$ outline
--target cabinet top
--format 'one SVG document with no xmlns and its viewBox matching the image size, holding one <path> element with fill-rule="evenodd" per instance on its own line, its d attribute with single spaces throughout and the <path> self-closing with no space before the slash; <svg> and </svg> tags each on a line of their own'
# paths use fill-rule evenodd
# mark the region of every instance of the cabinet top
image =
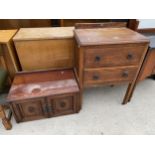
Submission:
<svg viewBox="0 0 155 155">
<path fill-rule="evenodd" d="M 149 40 L 144 36 L 138 33 L 127 28 L 98 28 L 94 29 L 75 29 L 74 31 L 77 42 L 80 46 L 97 45 L 114 44 L 119 44 L 132 43 L 149 42 Z"/>
<path fill-rule="evenodd" d="M 5 43 L 9 42 L 12 37 L 14 36 L 17 31 L 18 30 L 0 30 L 0 43 Z"/>
<path fill-rule="evenodd" d="M 18 32 L 14 37 L 13 40 L 16 41 L 31 40 L 35 40 L 52 39 L 58 39 L 73 38 L 73 31 L 74 27 L 48 27 L 46 28 L 21 28 Z"/>
<path fill-rule="evenodd" d="M 67 93 L 74 93 L 79 92 L 79 88 L 77 83 L 76 80 L 74 73 L 71 69 L 63 69 L 65 70 L 45 71 L 37 71 L 33 72 L 17 73 L 17 75 L 15 77 L 8 95 L 8 101 L 15 101 L 20 100 L 29 99 L 54 95 L 59 95 Z"/>
</svg>

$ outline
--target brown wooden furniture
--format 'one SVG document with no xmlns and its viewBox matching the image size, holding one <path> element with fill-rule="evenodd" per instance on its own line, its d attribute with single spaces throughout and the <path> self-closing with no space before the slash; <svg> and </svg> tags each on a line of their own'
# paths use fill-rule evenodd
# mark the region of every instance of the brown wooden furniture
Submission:
<svg viewBox="0 0 155 155">
<path fill-rule="evenodd" d="M 123 104 L 125 104 L 129 101 L 130 95 L 136 84 L 136 80 L 142 64 L 144 58 L 148 47 L 149 40 L 145 37 L 129 29 L 125 28 L 98 28 L 96 29 L 77 29 L 74 31 L 76 40 L 76 47 L 75 51 L 76 61 L 76 68 L 78 76 L 78 80 L 80 84 L 80 88 L 82 89 L 86 87 L 97 86 L 104 84 L 108 84 L 129 83 L 129 85 L 124 99 Z"/>
<path fill-rule="evenodd" d="M 76 23 L 75 25 L 75 29 L 81 29 L 82 27 L 82 29 L 97 28 L 110 28 L 108 27 L 114 28 L 123 27 L 127 27 L 127 23 L 125 22 L 106 22 L 104 23 Z"/>
<path fill-rule="evenodd" d="M 141 71 L 139 75 L 139 80 L 143 80 L 148 77 L 155 74 L 155 33 L 150 33 L 152 34 L 143 34 L 146 36 L 150 39 L 150 43 L 148 51 L 144 61 L 143 64 Z"/>
<path fill-rule="evenodd" d="M 8 29 L 14 29 L 25 28 L 40 27 L 51 27 L 52 25 L 52 20 L 50 19 L 0 19 L 0 28 L 1 30 Z"/>
<path fill-rule="evenodd" d="M 8 71 L 10 79 L 12 80 L 15 74 L 19 69 L 19 65 L 18 60 L 15 49 L 14 48 L 13 42 L 12 39 L 15 34 L 16 34 L 17 30 L 0 30 L 0 65 L 1 67 L 6 69 Z"/>
<path fill-rule="evenodd" d="M 39 119 L 44 118 L 57 116 L 75 113 L 79 112 L 81 108 L 80 90 L 76 80 L 74 72 L 70 69 L 65 69 L 67 70 L 44 71 L 37 72 L 33 72 L 19 73 L 16 75 L 9 93 L 8 97 L 8 101 L 9 101 L 15 118 L 17 122 L 21 122 Z"/>
<path fill-rule="evenodd" d="M 60 19 L 60 26 L 63 27 L 69 26 L 73 26 L 77 23 L 95 23 L 100 22 L 98 23 L 103 22 L 107 22 L 111 20 L 108 19 Z"/>
<path fill-rule="evenodd" d="M 74 54 L 74 50 L 73 27 L 61 27 L 57 28 L 24 28 L 20 29 L 13 39 L 14 41 L 17 52 L 21 66 L 23 71 L 29 71 L 46 69 L 55 68 L 69 68 L 74 66 L 74 59 L 73 61 Z"/>
</svg>

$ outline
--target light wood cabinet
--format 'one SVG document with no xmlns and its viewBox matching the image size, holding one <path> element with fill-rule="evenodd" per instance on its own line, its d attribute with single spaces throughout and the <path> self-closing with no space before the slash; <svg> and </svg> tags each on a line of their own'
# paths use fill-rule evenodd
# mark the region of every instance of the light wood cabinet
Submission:
<svg viewBox="0 0 155 155">
<path fill-rule="evenodd" d="M 74 45 L 75 45 L 73 37 L 73 27 L 68 27 L 64 28 L 34 28 L 20 29 L 19 31 L 14 38 L 13 38 L 21 66 L 23 71 L 29 71 L 38 70 L 51 69 L 66 68 L 70 68 L 74 66 Z"/>
</svg>

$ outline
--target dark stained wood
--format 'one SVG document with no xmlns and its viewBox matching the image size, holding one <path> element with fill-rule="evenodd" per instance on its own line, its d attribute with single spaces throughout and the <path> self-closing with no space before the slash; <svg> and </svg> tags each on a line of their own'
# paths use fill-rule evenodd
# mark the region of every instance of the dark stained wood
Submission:
<svg viewBox="0 0 155 155">
<path fill-rule="evenodd" d="M 127 23 L 125 22 L 106 22 L 104 23 L 76 23 L 75 25 L 75 29 L 82 29 L 97 28 L 102 28 L 113 27 L 111 28 L 125 27 L 127 26 Z"/>
<path fill-rule="evenodd" d="M 89 86 L 100 84 L 113 84 L 118 82 L 119 83 L 128 82 L 132 82 L 132 80 L 137 70 L 137 67 L 133 66 L 126 66 L 122 67 L 107 67 L 101 68 L 89 69 L 85 69 L 84 72 L 84 86 Z"/>
<path fill-rule="evenodd" d="M 144 61 L 143 64 L 143 69 L 142 67 L 141 72 L 139 76 L 140 76 L 139 79 L 139 80 L 143 80 L 148 77 L 152 75 L 153 73 L 154 75 L 155 63 L 155 49 L 149 49 L 146 56 Z"/>
<path fill-rule="evenodd" d="M 137 31 L 140 33 L 155 33 L 155 28 L 147 28 L 143 29 L 138 29 Z"/>
<path fill-rule="evenodd" d="M 0 29 L 4 30 L 5 29 L 17 29 L 21 28 L 36 27 L 51 27 L 52 25 L 52 20 L 50 19 L 0 19 Z"/>
<path fill-rule="evenodd" d="M 142 35 L 127 28 L 98 28 L 96 29 L 75 29 L 74 31 L 76 40 L 77 40 L 79 46 L 92 46 L 97 45 L 114 44 L 121 44 L 138 43 L 148 43 L 148 39 Z"/>
<path fill-rule="evenodd" d="M 140 60 L 142 55 L 141 52 L 144 48 L 146 46 L 142 44 L 136 45 L 138 44 L 127 44 L 129 45 L 124 45 L 123 47 L 120 45 L 112 45 L 108 47 L 104 46 L 102 49 L 101 47 L 95 48 L 88 48 L 85 53 L 84 64 L 85 62 L 85 67 L 89 68 L 92 67 L 105 67 L 116 66 L 137 65 Z"/>
<path fill-rule="evenodd" d="M 8 96 L 8 101 L 10 102 L 13 113 L 17 122 L 21 122 L 40 119 L 43 118 L 51 117 L 69 114 L 76 113 L 81 109 L 80 89 L 75 78 L 75 73 L 70 69 L 64 69 L 66 70 L 41 71 L 20 73 L 15 76 L 13 83 Z"/>
<path fill-rule="evenodd" d="M 66 26 L 64 27 L 69 26 L 73 26 L 77 23 L 95 23 L 100 22 L 98 23 L 103 22 L 108 22 L 111 20 L 107 19 L 60 19 L 60 25 L 61 27 Z"/>
<path fill-rule="evenodd" d="M 48 109 L 51 109 L 49 113 L 50 113 L 50 116 L 58 116 L 62 115 L 71 114 L 75 113 L 77 108 L 76 106 L 78 105 L 74 103 L 76 103 L 76 95 L 68 94 L 67 96 L 65 95 L 58 96 L 53 99 L 52 97 L 48 97 L 47 102 L 48 100 L 48 105 L 50 108 Z"/>
<path fill-rule="evenodd" d="M 135 31 L 137 31 L 138 30 L 139 20 L 135 19 L 130 19 L 128 23 L 127 27 Z"/>
<path fill-rule="evenodd" d="M 128 89 L 127 89 L 125 97 L 122 104 L 126 104 L 129 100 L 131 94 L 136 84 L 136 81 L 143 61 L 147 51 L 148 47 L 149 40 L 144 36 L 138 33 L 126 28 L 94 28 L 92 29 L 76 29 L 74 30 L 76 42 L 75 53 L 76 60 L 75 64 L 79 82 L 82 90 L 86 87 L 96 86 L 102 84 L 117 84 L 126 82 L 129 83 Z"/>
</svg>

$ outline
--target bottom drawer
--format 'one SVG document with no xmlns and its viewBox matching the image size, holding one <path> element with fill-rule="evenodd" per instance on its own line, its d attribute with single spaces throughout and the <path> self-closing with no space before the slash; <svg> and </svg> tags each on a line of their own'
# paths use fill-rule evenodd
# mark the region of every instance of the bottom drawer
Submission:
<svg viewBox="0 0 155 155">
<path fill-rule="evenodd" d="M 91 69 L 86 69 L 84 72 L 84 85 L 86 86 L 100 84 L 104 83 L 111 84 L 125 82 L 131 82 L 133 79 L 136 73 L 137 69 L 137 67 L 131 66 L 129 67 L 112 67 L 114 68 L 110 67 L 103 68 Z"/>
</svg>

